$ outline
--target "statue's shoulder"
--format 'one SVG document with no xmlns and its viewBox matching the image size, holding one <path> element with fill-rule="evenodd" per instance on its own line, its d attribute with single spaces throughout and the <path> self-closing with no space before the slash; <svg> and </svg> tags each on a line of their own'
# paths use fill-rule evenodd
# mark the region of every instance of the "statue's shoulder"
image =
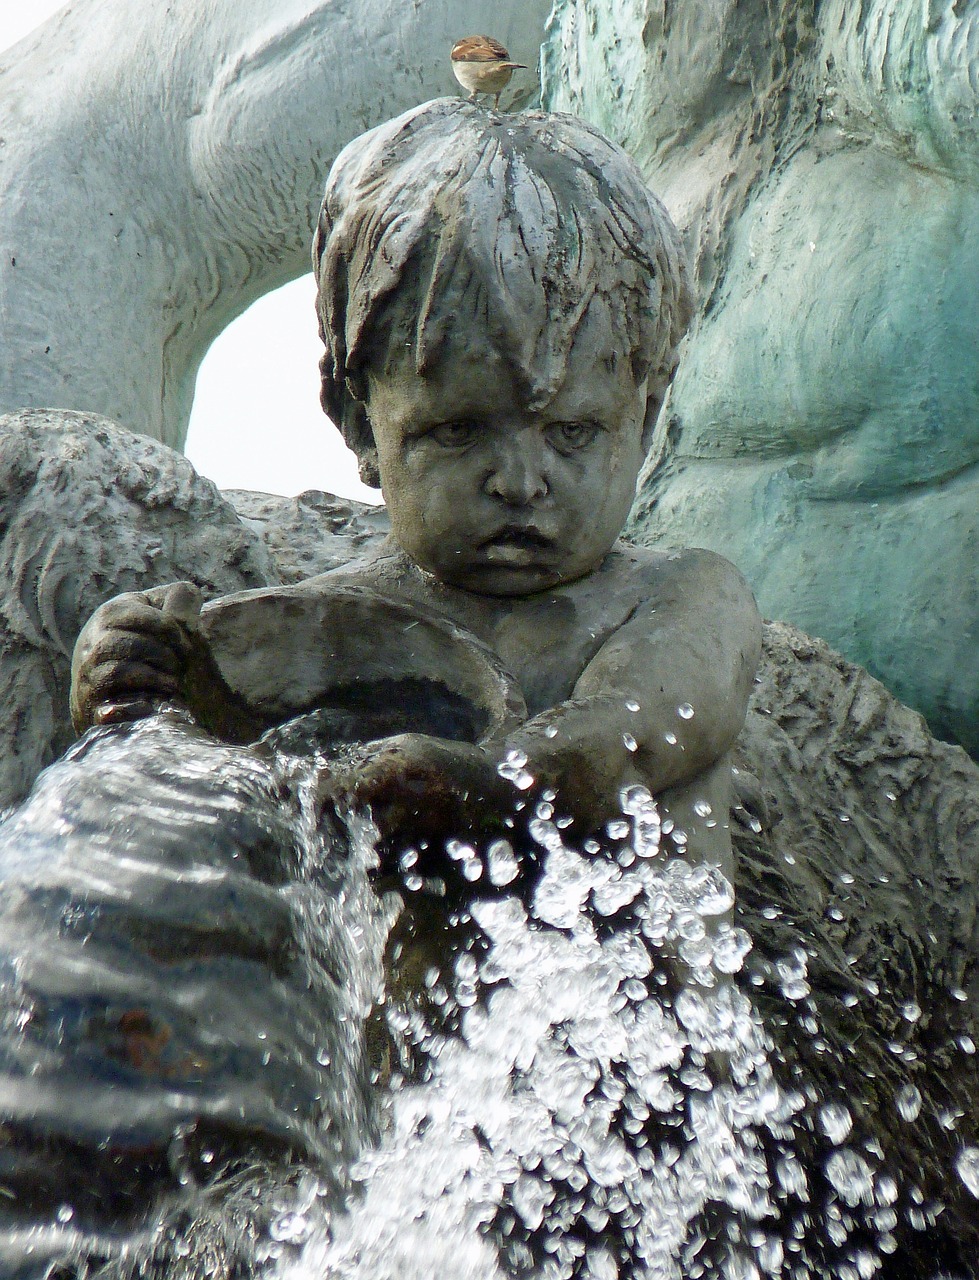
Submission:
<svg viewBox="0 0 979 1280">
<path fill-rule="evenodd" d="M 743 586 L 747 589 L 744 578 L 733 563 L 717 552 L 704 548 L 651 547 L 620 540 L 609 554 L 603 567 L 613 577 L 632 584 L 634 589 L 642 590 L 643 586 L 659 592 L 666 584 L 701 583 L 708 589 L 722 585 Z"/>
</svg>

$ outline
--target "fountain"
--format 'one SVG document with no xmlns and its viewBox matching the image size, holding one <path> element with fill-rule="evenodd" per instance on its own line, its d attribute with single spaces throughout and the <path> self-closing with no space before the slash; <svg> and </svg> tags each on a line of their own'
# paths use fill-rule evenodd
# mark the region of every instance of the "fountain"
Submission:
<svg viewBox="0 0 979 1280">
<path fill-rule="evenodd" d="M 131 558 L 111 584 L 136 590 L 99 609 L 76 645 L 72 712 L 83 735 L 0 826 L 0 1121 L 0 1258 L 11 1280 L 103 1276 L 458 1277 L 973 1280 L 977 1250 L 975 851 L 979 774 L 964 752 L 941 743 L 867 674 L 788 625 L 760 625 L 738 576 L 714 556 L 614 544 L 668 383 L 689 304 L 675 235 L 625 157 L 584 125 L 541 114 L 512 117 L 438 101 L 379 128 L 341 156 L 317 237 L 326 403 L 369 472 L 385 479 L 393 541 L 349 511 L 322 506 L 335 537 L 285 548 L 268 504 L 246 524 L 178 459 L 90 415 L 29 410 L 6 419 L 8 466 L 28 510 L 41 475 L 80 510 L 107 458 L 124 458 L 119 490 L 157 532 L 110 531 Z M 75 593 L 23 535 L 17 583 L 38 583 L 36 607 L 10 614 L 22 631 L 61 644 L 105 575 Z M 487 494 L 510 508 L 508 522 L 480 542 L 467 522 Z M 404 462 L 431 405 L 438 464 Z M 575 519 L 514 524 L 556 491 Z M 474 489 L 472 462 L 489 439 L 499 451 Z M 206 557 L 194 573 L 192 526 L 207 519 Z M 204 578 L 210 603 L 159 581 Z M 548 466 L 524 442 L 543 420 Z M 578 475 L 571 464 L 593 447 L 607 452 Z M 470 406 L 457 422 L 438 397 Z"/>
</svg>

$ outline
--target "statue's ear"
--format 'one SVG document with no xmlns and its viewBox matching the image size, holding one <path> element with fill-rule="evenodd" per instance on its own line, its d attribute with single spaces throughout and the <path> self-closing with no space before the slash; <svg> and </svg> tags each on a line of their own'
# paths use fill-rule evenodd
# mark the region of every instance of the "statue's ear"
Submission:
<svg viewBox="0 0 979 1280">
<path fill-rule="evenodd" d="M 378 455 L 375 447 L 361 448 L 358 454 L 358 470 L 361 481 L 366 485 L 373 488 L 381 488 L 381 483 L 378 462 Z"/>
</svg>

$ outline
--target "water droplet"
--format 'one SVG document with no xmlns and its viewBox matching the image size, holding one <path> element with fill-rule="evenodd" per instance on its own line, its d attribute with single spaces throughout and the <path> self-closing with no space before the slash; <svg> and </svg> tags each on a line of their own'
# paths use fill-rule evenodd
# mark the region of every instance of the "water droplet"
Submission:
<svg viewBox="0 0 979 1280">
<path fill-rule="evenodd" d="M 712 814 L 712 807 L 705 799 L 700 799 L 694 802 L 694 811 L 698 816 L 706 818 Z"/>
<path fill-rule="evenodd" d="M 637 856 L 646 858 L 655 856 L 659 851 L 662 828 L 658 809 L 652 796 L 646 787 L 639 785 L 633 785 L 622 789 L 619 796 L 620 803 L 623 813 L 632 819 L 632 848 Z"/>
<path fill-rule="evenodd" d="M 622 819 L 612 819 L 606 825 L 606 831 L 610 839 L 615 840 L 625 839 L 629 835 L 630 827 L 629 823 Z"/>
<path fill-rule="evenodd" d="M 916 1002 L 910 1001 L 901 1006 L 901 1015 L 910 1023 L 915 1023 L 922 1017 L 922 1010 Z"/>
<path fill-rule="evenodd" d="M 963 1052 L 971 1055 L 976 1053 L 976 1046 L 974 1040 L 969 1035 L 963 1035 L 958 1038 L 958 1043 Z"/>
<path fill-rule="evenodd" d="M 922 1096 L 918 1088 L 913 1085 L 907 1085 L 899 1091 L 896 1097 L 896 1105 L 899 1113 L 905 1121 L 912 1122 L 918 1118 L 922 1105 Z"/>
<path fill-rule="evenodd" d="M 625 732 L 622 739 L 624 745 L 629 752 L 636 752 L 638 749 L 638 745 L 637 741 L 633 735 Z"/>
<path fill-rule="evenodd" d="M 838 1145 L 844 1141 L 852 1129 L 852 1116 L 845 1105 L 837 1103 L 828 1103 L 821 1108 L 819 1114 L 819 1123 L 825 1135 L 834 1145 Z"/>
<path fill-rule="evenodd" d="M 692 705 L 688 703 L 681 703 L 677 709 L 677 713 L 681 719 L 686 720 L 692 719 L 695 713 Z"/>
<path fill-rule="evenodd" d="M 509 884 L 517 877 L 519 870 L 518 861 L 511 845 L 508 841 L 500 839 L 492 842 L 486 850 L 486 861 L 489 881 L 495 886 L 499 887 Z"/>
<path fill-rule="evenodd" d="M 729 925 L 721 924 L 714 946 L 714 964 L 719 972 L 730 974 L 740 971 L 744 958 L 750 950 L 752 945 L 750 937 L 746 931 L 740 928 L 733 928 Z"/>
<path fill-rule="evenodd" d="M 898 1185 L 894 1177 L 889 1174 L 883 1174 L 878 1178 L 875 1189 L 874 1197 L 877 1204 L 883 1206 L 893 1205 L 897 1201 L 899 1193 Z"/>
<path fill-rule="evenodd" d="M 956 1170 L 964 1185 L 975 1198 L 979 1199 L 979 1148 L 972 1146 L 966 1146 L 961 1149 L 957 1156 L 955 1164 Z"/>
<path fill-rule="evenodd" d="M 866 1160 L 852 1149 L 845 1148 L 833 1153 L 827 1160 L 825 1168 L 828 1181 L 832 1184 L 843 1203 L 852 1208 L 861 1203 L 869 1205 L 873 1203 L 874 1187 L 872 1172 Z"/>
<path fill-rule="evenodd" d="M 56 1215 L 59 1223 L 66 1224 L 71 1221 L 74 1215 L 74 1208 L 70 1205 L 66 1203 L 58 1207 Z"/>
<path fill-rule="evenodd" d="M 676 745 L 678 741 L 677 735 L 669 731 L 664 734 L 664 740 L 670 745 Z"/>
<path fill-rule="evenodd" d="M 525 768 L 528 758 L 524 752 L 517 749 L 511 749 L 506 754 L 504 758 L 497 766 L 497 771 L 500 776 L 512 782 L 518 790 L 528 790 L 533 784 L 534 778 Z"/>
<path fill-rule="evenodd" d="M 790 1153 L 785 1158 L 779 1159 L 776 1165 L 776 1177 L 787 1195 L 794 1195 L 804 1200 L 808 1198 L 808 1185 L 805 1171 L 795 1155 Z"/>
<path fill-rule="evenodd" d="M 544 728 L 544 736 L 551 740 L 558 735 L 558 730 L 556 726 L 551 723 Z"/>
<path fill-rule="evenodd" d="M 274 1241 L 299 1245 L 305 1242 L 308 1238 L 311 1230 L 309 1221 L 303 1214 L 296 1212 L 283 1213 L 273 1221 L 269 1229 L 269 1234 Z"/>
<path fill-rule="evenodd" d="M 627 699 L 625 705 L 627 710 L 634 713 L 640 711 L 640 704 L 633 699 Z"/>
</svg>

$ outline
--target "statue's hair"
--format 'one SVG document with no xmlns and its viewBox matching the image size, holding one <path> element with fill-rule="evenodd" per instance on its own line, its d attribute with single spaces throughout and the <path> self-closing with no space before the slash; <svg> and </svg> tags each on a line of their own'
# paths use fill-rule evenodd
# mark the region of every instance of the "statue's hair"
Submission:
<svg viewBox="0 0 979 1280">
<path fill-rule="evenodd" d="M 676 229 L 629 156 L 575 116 L 537 112 L 502 116 L 454 97 L 417 107 L 353 140 L 337 159 L 329 177 L 313 249 L 321 336 L 327 349 L 321 363 L 323 408 L 359 455 L 374 442 L 364 408 L 367 372 L 381 373 L 396 341 L 401 352 L 413 349 L 416 370 L 424 375 L 452 331 L 477 318 L 536 404 L 546 404 L 564 381 L 569 350 L 590 305 L 603 305 L 638 384 L 649 377 L 651 394 L 661 395 L 676 368 L 676 347 L 689 321 L 691 305 L 686 260 Z"/>
</svg>

